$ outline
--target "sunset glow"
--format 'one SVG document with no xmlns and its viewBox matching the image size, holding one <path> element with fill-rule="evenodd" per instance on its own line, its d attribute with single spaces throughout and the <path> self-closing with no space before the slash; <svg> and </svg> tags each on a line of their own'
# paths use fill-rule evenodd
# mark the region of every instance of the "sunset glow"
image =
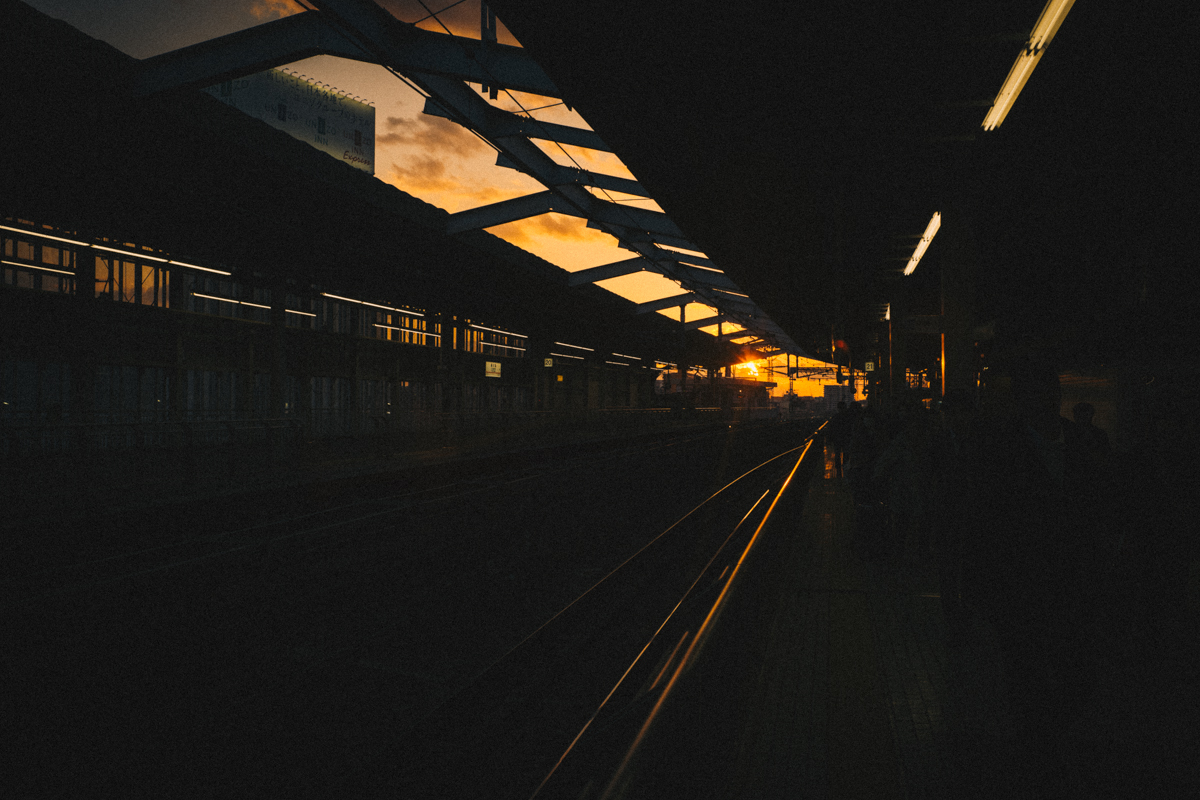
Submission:
<svg viewBox="0 0 1200 800">
<path fill-rule="evenodd" d="M 424 113 L 426 97 L 407 82 L 378 65 L 318 55 L 285 66 L 287 71 L 361 99 L 375 107 L 375 178 L 452 214 L 544 191 L 544 185 L 517 170 L 497 165 L 498 150 L 479 136 L 449 120 Z M 88 14 L 83 8 L 66 13 L 54 8 L 57 16 L 136 58 L 146 58 L 306 11 L 296 0 L 254 0 L 233 11 L 206 14 L 203 25 L 180 26 L 170 4 L 148 6 L 139 18 L 120 18 L 119 7 L 103 17 Z M 557 213 L 549 213 L 487 228 L 488 232 L 569 272 L 626 260 L 630 253 L 618 247 L 615 237 L 587 226 L 584 219 Z M 379 0 L 378 4 L 399 19 L 423 30 L 480 39 L 480 8 L 478 0 L 469 0 L 437 11 L 435 18 L 420 0 Z M 501 91 L 493 101 L 477 84 L 471 86 L 495 108 L 533 120 L 590 131 L 587 121 L 559 100 L 525 92 Z M 625 180 L 637 180 L 616 154 L 608 152 L 531 137 L 531 141 L 557 164 Z M 680 284 L 656 273 L 645 271 L 597 282 L 600 287 L 639 304 L 681 293 Z M 663 211 L 654 200 L 634 194 L 587 187 L 598 200 L 648 211 Z M 713 316 L 716 310 L 704 304 L 690 304 L 685 310 L 688 322 Z M 497 37 L 499 44 L 520 46 L 508 30 L 498 22 Z M 679 320 L 679 308 L 657 312 Z M 705 257 L 703 253 L 676 250 L 685 256 Z M 716 324 L 699 329 L 717 336 Z M 723 332 L 739 329 L 735 325 L 724 325 Z"/>
</svg>

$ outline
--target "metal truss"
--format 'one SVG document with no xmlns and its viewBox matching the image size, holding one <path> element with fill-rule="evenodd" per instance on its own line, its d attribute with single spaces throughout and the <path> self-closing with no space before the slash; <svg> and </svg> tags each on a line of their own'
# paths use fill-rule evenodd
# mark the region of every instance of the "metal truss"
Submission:
<svg viewBox="0 0 1200 800">
<path fill-rule="evenodd" d="M 607 201 L 591 190 L 650 197 L 639 182 L 555 163 L 534 141 L 538 140 L 612 152 L 593 131 L 544 122 L 496 108 L 469 85 L 477 82 L 494 99 L 499 90 L 522 91 L 565 101 L 546 73 L 521 48 L 495 43 L 494 28 L 484 28 L 482 40 L 429 32 L 398 20 L 370 0 L 308 0 L 316 9 L 141 61 L 132 82 L 138 94 L 151 94 L 181 87 L 201 87 L 322 54 L 381 64 L 426 94 L 425 113 L 450 119 L 474 132 L 498 151 L 497 165 L 521 171 L 542 183 L 545 191 L 448 215 L 447 234 L 489 227 L 554 211 L 587 220 L 588 226 L 612 235 L 633 258 L 569 274 L 568 284 L 574 286 L 647 270 L 677 282 L 685 294 L 638 305 L 638 314 L 679 306 L 697 302 L 717 309 L 717 315 L 682 323 L 686 330 L 718 324 L 721 340 L 753 335 L 765 348 L 804 356 L 803 350 L 710 260 L 676 250 L 700 251 L 666 214 Z M 726 334 L 720 328 L 734 322 L 746 330 Z"/>
</svg>

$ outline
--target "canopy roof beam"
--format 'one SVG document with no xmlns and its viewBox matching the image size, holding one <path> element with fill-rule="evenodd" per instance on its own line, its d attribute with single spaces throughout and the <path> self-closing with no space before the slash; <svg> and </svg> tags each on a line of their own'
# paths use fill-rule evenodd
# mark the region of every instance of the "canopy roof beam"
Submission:
<svg viewBox="0 0 1200 800">
<path fill-rule="evenodd" d="M 685 322 L 683 326 L 685 330 L 695 330 L 721 323 L 733 321 L 732 317 L 721 314 L 709 317 Z"/>
<path fill-rule="evenodd" d="M 594 131 L 534 119 L 489 106 L 492 112 L 489 116 L 489 127 L 495 136 L 520 136 L 576 146 L 611 153 L 611 149 Z M 432 98 L 426 98 L 423 109 L 424 114 L 450 119 L 454 118 Z"/>
<path fill-rule="evenodd" d="M 568 285 L 574 287 L 631 274 L 647 270 L 653 270 L 653 264 L 642 257 L 636 257 L 574 272 L 568 275 Z"/>
<path fill-rule="evenodd" d="M 641 303 L 636 306 L 635 313 L 640 314 L 649 313 L 676 307 L 685 306 L 690 303 L 697 302 L 704 302 L 702 298 L 698 297 L 695 293 L 689 292 L 683 294 L 671 296 Z"/>
<path fill-rule="evenodd" d="M 709 259 L 672 250 L 700 251 L 665 213 L 604 201 L 588 191 L 590 187 L 648 197 L 638 182 L 558 164 L 531 140 L 542 139 L 608 152 L 612 150 L 592 131 L 538 121 L 493 107 L 469 83 L 516 90 L 565 100 L 545 72 L 521 48 L 427 31 L 400 21 L 371 0 L 310 0 L 317 12 L 306 12 L 143 61 L 134 78 L 135 93 L 147 94 L 185 86 L 200 87 L 322 53 L 383 65 L 401 74 L 429 97 L 425 112 L 449 119 L 476 132 L 499 151 L 497 163 L 529 174 L 545 186 L 547 191 L 448 216 L 447 231 L 455 233 L 496 225 L 552 211 L 587 219 L 589 226 L 614 236 L 621 247 L 637 254 L 638 269 L 649 268 L 673 280 L 729 319 L 784 343 L 791 352 L 802 352 L 792 341 L 755 306 L 715 290 L 740 291 L 735 283 L 721 272 L 708 271 Z M 570 286 L 604 279 L 591 272 L 590 277 L 568 278 Z"/>
<path fill-rule="evenodd" d="M 320 54 L 380 64 L 378 55 L 354 42 L 330 24 L 329 12 L 304 12 L 140 61 L 133 80 L 133 92 L 140 96 L 181 88 L 200 88 Z M 419 29 L 392 19 L 396 23 L 390 33 L 391 51 L 387 65 L 401 72 L 416 70 L 472 83 L 484 83 L 561 100 L 561 92 L 540 67 L 521 48 Z"/>
</svg>

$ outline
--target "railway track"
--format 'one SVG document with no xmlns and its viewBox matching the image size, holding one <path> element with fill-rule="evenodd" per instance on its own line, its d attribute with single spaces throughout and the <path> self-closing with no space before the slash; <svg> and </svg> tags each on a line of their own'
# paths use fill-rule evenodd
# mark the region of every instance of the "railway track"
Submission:
<svg viewBox="0 0 1200 800">
<path fill-rule="evenodd" d="M 321 546 L 320 542 L 350 530 L 360 537 L 393 528 L 392 518 L 478 494 L 505 490 L 588 466 L 640 456 L 721 435 L 710 431 L 678 431 L 649 443 L 641 442 L 625 445 L 612 450 L 529 464 L 514 470 L 505 469 L 414 489 L 386 490 L 384 494 L 282 515 L 249 525 L 212 531 L 206 530 L 161 543 L 78 560 L 65 559 L 56 564 L 34 568 L 22 574 L 7 574 L 0 582 L 10 607 L 19 608 L 40 602 L 48 597 L 90 591 L 111 583 L 184 568 L 217 559 L 259 553 L 271 558 L 271 549 L 299 545 L 301 552 Z"/>
<path fill-rule="evenodd" d="M 417 774 L 408 777 L 405 797 L 623 797 L 627 769 L 677 684 L 700 658 L 709 636 L 734 593 L 739 575 L 779 502 L 795 478 L 812 441 L 811 437 L 753 467 L 708 497 L 480 673 L 431 715 L 421 735 L 424 745 Z"/>
<path fill-rule="evenodd" d="M 127 777 L 153 761 L 204 777 L 231 774 L 261 792 L 305 790 L 337 771 L 344 786 L 416 796 L 530 797 L 544 781 L 543 798 L 616 769 L 611 742 L 623 737 L 683 662 L 696 660 L 698 620 L 719 596 L 730 597 L 739 557 L 810 437 L 808 428 L 771 426 L 684 433 L 587 454 L 473 472 L 454 480 L 376 481 L 346 497 L 213 530 L 199 526 L 169 541 L 60 562 L 6 578 L 4 599 L 23 645 L 7 659 L 18 681 L 34 687 L 13 716 L 40 719 L 38 699 L 59 704 L 80 724 L 60 735 L 61 745 L 102 751 L 116 745 L 96 739 L 81 723 L 109 713 L 128 750 L 142 754 Z M 145 719 L 171 734 L 164 738 L 146 734 Z M 204 741 L 181 747 L 179 737 Z"/>
</svg>

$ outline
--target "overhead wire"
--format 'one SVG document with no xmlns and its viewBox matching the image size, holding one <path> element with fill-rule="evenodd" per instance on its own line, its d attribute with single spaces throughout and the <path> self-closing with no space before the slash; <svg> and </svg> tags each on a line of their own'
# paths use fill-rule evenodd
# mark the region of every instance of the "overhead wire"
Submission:
<svg viewBox="0 0 1200 800">
<path fill-rule="evenodd" d="M 706 574 L 731 540 L 741 530 L 742 526 L 769 493 L 769 488 L 757 500 L 733 528 L 724 541 L 713 553 L 709 560 L 697 574 L 693 581 L 632 661 L 573 739 L 562 753 L 528 800 L 534 800 L 558 769 L 603 710 L 609 701 L 616 693 L 635 667 Z M 682 644 L 682 638 L 676 649 Z M 688 635 L 685 631 L 684 638 Z"/>
<path fill-rule="evenodd" d="M 431 18 L 436 18 L 436 15 L 443 13 L 467 1 L 465 0 L 458 0 L 441 9 L 437 12 L 430 12 L 427 16 L 417 20 L 411 24 L 416 25 Z"/>
<path fill-rule="evenodd" d="M 441 707 L 447 704 L 522 647 L 529 641 L 632 562 L 649 548 L 722 493 L 746 477 L 773 462 L 805 447 L 825 424 L 821 425 L 817 430 L 807 436 L 804 443 L 788 449 L 751 468 L 714 492 L 645 544 L 574 599 L 544 621 L 506 651 L 472 676 L 450 695 L 442 700 Z"/>
<path fill-rule="evenodd" d="M 365 43 L 350 26 L 340 20 L 333 14 L 327 14 L 326 22 L 338 29 L 341 34 L 367 52 L 374 52 L 374 48 Z M 704 287 L 690 289 L 697 292 L 705 299 L 705 304 L 734 319 L 744 322 L 742 314 L 735 310 L 725 310 L 714 295 L 712 290 Z M 418 21 L 434 20 L 455 42 L 461 38 L 454 35 L 439 15 L 460 3 L 454 3 L 434 13 L 423 0 L 417 0 L 428 16 Z M 387 59 L 379 57 L 378 61 L 387 71 L 421 96 L 427 99 L 435 99 L 417 84 L 386 63 Z M 552 142 L 570 163 L 581 172 L 589 174 L 593 171 L 584 168 L 546 129 L 542 128 L 546 140 Z M 530 120 L 536 124 L 542 121 L 532 115 L 532 111 L 541 109 L 536 108 L 528 109 L 508 88 L 504 88 L 504 92 L 517 107 Z M 501 83 L 485 64 L 475 58 L 465 45 L 460 43 L 466 57 L 474 61 L 491 80 L 490 82 L 498 87 Z M 505 151 L 469 124 L 464 124 L 460 121 L 461 125 L 480 141 L 499 153 Z M 608 190 L 602 187 L 593 187 L 617 208 L 624 208 L 621 202 L 617 201 Z M 653 247 L 668 257 L 656 260 L 661 263 L 676 263 L 676 259 L 671 258 L 669 252 L 654 241 Z M 663 275 L 685 288 L 683 279 L 671 274 Z M 637 229 L 639 226 L 632 216 L 625 214 L 630 228 Z M 578 209 L 585 218 L 590 218 L 585 208 Z M 553 105 L 566 104 L 561 101 Z M 667 273 L 672 271 L 667 267 Z M 404 23 L 412 25 L 417 23 Z"/>
<path fill-rule="evenodd" d="M 531 109 L 527 109 L 513 93 L 509 88 L 503 88 L 504 92 L 515 105 L 534 123 L 542 122 L 532 115 L 532 111 L 550 107 L 561 104 L 566 105 L 562 100 L 558 103 Z M 555 140 L 546 129 L 542 128 L 546 140 L 552 142 L 573 165 L 582 172 L 590 174 L 592 171 L 584 168 L 574 156 L 566 150 L 562 143 Z M 721 305 L 712 294 L 710 290 L 699 289 L 707 304 L 716 309 L 718 313 L 723 313 L 736 318 L 741 318 L 736 312 L 723 310 Z M 423 0 L 418 0 L 419 4 L 426 10 L 427 16 L 422 21 L 432 18 L 438 23 L 447 34 L 457 39 L 446 24 L 438 15 L 453 6 L 438 12 L 432 12 Z M 613 197 L 609 190 L 599 186 L 593 188 L 602 193 L 605 198 L 620 209 L 621 203 Z M 494 74 L 488 69 L 486 64 L 474 59 L 495 85 L 501 85 Z M 668 256 L 663 261 L 674 263 L 675 259 L 671 258 L 668 251 L 654 243 L 654 247 Z M 625 214 L 631 228 L 638 228 L 637 222 L 630 216 Z M 683 285 L 682 279 L 669 275 L 667 277 Z M 463 46 L 464 53 L 468 58 L 472 58 L 472 54 Z M 499 148 L 489 142 L 497 152 L 502 152 Z M 579 209 L 587 217 L 587 209 Z M 645 198 L 645 200 L 653 200 L 653 198 Z M 626 202 L 641 202 L 639 200 Z"/>
</svg>

